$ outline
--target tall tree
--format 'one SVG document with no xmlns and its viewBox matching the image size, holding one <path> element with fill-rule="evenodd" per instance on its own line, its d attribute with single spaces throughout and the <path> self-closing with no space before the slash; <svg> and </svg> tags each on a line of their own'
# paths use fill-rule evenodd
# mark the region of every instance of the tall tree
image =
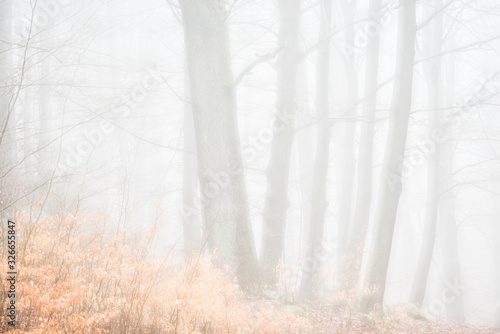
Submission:
<svg viewBox="0 0 500 334">
<path fill-rule="evenodd" d="M 346 263 L 343 280 L 343 289 L 352 289 L 357 286 L 368 225 L 372 199 L 372 162 L 373 158 L 374 122 L 377 100 L 377 89 L 379 62 L 379 46 L 380 42 L 379 33 L 368 39 L 366 62 L 364 90 L 364 100 L 362 109 L 358 164 L 357 175 L 357 180 L 356 199 L 353 221 L 347 248 Z M 369 13 L 373 13 L 380 14 L 382 0 L 370 0 Z M 377 24 L 380 24 L 380 17 L 377 17 Z"/>
<path fill-rule="evenodd" d="M 493 222 L 493 251 L 494 267 L 495 269 L 494 276 L 496 284 L 495 289 L 495 300 L 497 304 L 497 308 L 496 308 L 494 316 L 496 320 L 494 324 L 495 328 L 500 328 L 500 224 L 497 220 Z M 500 190 L 500 185 L 497 180 L 496 188 Z M 497 204 L 498 202 L 499 196 L 497 194 L 496 198 Z"/>
<path fill-rule="evenodd" d="M 310 126 L 313 118 L 314 118 L 313 109 L 310 105 L 309 96 L 309 84 L 307 80 L 307 75 L 308 71 L 307 62 L 303 61 L 299 66 L 297 80 L 297 107 L 298 113 L 296 119 L 296 136 L 297 160 L 300 178 L 301 220 L 301 231 L 306 231 L 309 225 L 311 209 L 311 193 L 313 179 L 314 159 L 315 151 L 310 149 L 314 146 L 315 136 L 314 127 Z M 305 238 L 301 238 L 302 242 Z M 305 232 L 300 236 L 307 233 Z"/>
<path fill-rule="evenodd" d="M 183 21 L 185 45 L 198 157 L 198 172 L 203 204 L 203 214 L 210 248 L 215 251 L 218 263 L 229 266 L 229 275 L 237 277 L 241 286 L 246 289 L 253 288 L 258 282 L 260 276 L 250 222 L 248 201 L 243 172 L 237 123 L 235 90 L 231 64 L 228 26 L 227 21 L 228 12 L 224 1 L 216 0 L 180 0 Z"/>
<path fill-rule="evenodd" d="M 0 24 L 0 32 L 3 38 L 0 42 L 0 62 L 2 66 L 0 68 L 0 79 L 2 82 L 3 86 L 7 88 L 2 90 L 0 97 L 0 147 L 4 143 L 7 130 L 12 113 L 11 103 L 11 99 L 10 99 L 12 91 L 10 79 L 10 70 L 12 67 L 12 53 L 10 52 L 12 44 L 12 23 L 11 19 L 12 13 L 11 2 L 6 1 L 1 5 Z M 5 162 L 5 159 L 1 160 L 2 166 Z"/>
<path fill-rule="evenodd" d="M 358 95 L 358 82 L 356 66 L 356 52 L 349 51 L 344 56 L 344 65 L 347 87 L 347 110 L 341 116 L 347 120 L 343 125 L 343 133 L 341 145 L 341 155 L 342 167 L 339 174 L 340 178 L 339 197 L 337 220 L 338 240 L 338 257 L 337 274 L 338 282 L 341 283 L 345 272 L 346 258 L 349 234 L 352 220 L 353 205 L 355 166 L 355 146 L 356 122 L 354 121 L 357 115 Z M 355 46 L 355 37 L 354 20 L 356 8 L 356 0 L 339 0 L 344 20 L 344 25 L 346 26 L 344 44 L 351 46 Z"/>
<path fill-rule="evenodd" d="M 374 222 L 372 241 L 372 248 L 368 259 L 365 287 L 374 289 L 373 293 L 362 296 L 360 302 L 360 309 L 366 312 L 376 307 L 382 311 L 383 299 L 391 250 L 397 211 L 402 187 L 402 162 L 404 158 L 409 117 L 411 105 L 413 76 L 413 67 L 415 55 L 416 17 L 416 0 L 400 0 L 398 20 L 397 55 L 395 77 L 389 119 L 389 126 L 385 151 L 381 174 L 381 179 Z"/>
<path fill-rule="evenodd" d="M 51 55 L 48 53 L 42 56 L 40 72 L 41 83 L 39 90 L 39 100 L 38 100 L 40 124 L 40 130 L 38 142 L 38 166 L 37 166 L 39 182 L 44 182 L 49 178 L 53 171 L 54 158 L 52 154 L 52 147 L 50 147 L 50 143 L 53 139 L 51 134 L 52 128 L 52 121 L 54 117 L 53 112 L 53 108 L 51 105 L 52 99 L 47 78 L 50 77 L 51 63 Z M 53 49 L 49 39 L 44 42 L 46 48 Z"/>
<path fill-rule="evenodd" d="M 278 55 L 277 64 L 277 107 L 273 131 L 273 140 L 271 146 L 270 160 L 267 169 L 267 189 L 263 214 L 262 240 L 261 244 L 260 261 L 263 272 L 264 282 L 271 286 L 277 285 L 277 278 L 276 269 L 283 253 L 285 229 L 288 205 L 288 184 L 290 161 L 294 130 L 294 120 L 296 113 L 296 81 L 299 58 L 299 36 L 300 0 L 279 0 L 280 20 L 279 43 L 283 48 Z"/>
<path fill-rule="evenodd" d="M 446 283 L 460 286 L 462 279 L 461 268 L 458 250 L 458 230 L 456 218 L 456 213 L 455 190 L 453 177 L 454 173 L 454 155 L 455 157 L 452 123 L 444 127 L 446 140 L 442 143 L 441 148 L 440 165 L 442 172 L 441 178 L 442 182 L 441 197 L 439 211 L 439 223 L 442 247 L 443 267 L 443 278 Z M 455 101 L 455 85 L 456 61 L 454 53 L 448 55 L 446 70 L 446 85 L 445 98 L 447 106 L 453 106 Z M 446 303 L 446 311 L 448 320 L 455 322 L 461 322 L 465 319 L 462 294 L 458 292 L 450 302 Z M 454 36 L 451 33 L 450 38 L 449 45 L 453 45 Z"/>
<path fill-rule="evenodd" d="M 302 270 L 301 283 L 299 295 L 299 299 L 307 299 L 311 298 L 315 288 L 317 287 L 317 282 L 322 249 L 321 248 L 323 237 L 324 224 L 327 205 L 326 192 L 326 188 L 329 160 L 329 155 L 331 132 L 331 124 L 328 119 L 329 115 L 329 96 L 330 86 L 329 82 L 330 72 L 330 42 L 322 44 L 318 50 L 317 75 L 317 95 L 316 99 L 318 126 L 317 135 L 316 151 L 311 192 L 311 208 L 307 246 Z M 332 10 L 332 0 L 323 0 L 322 4 L 320 24 L 320 33 L 319 40 L 327 39 L 331 32 Z"/>
<path fill-rule="evenodd" d="M 428 112 L 429 125 L 428 136 L 433 142 L 435 151 L 428 156 L 427 181 L 427 188 L 426 211 L 424 221 L 424 226 L 422 239 L 418 261 L 412 286 L 410 293 L 409 301 L 418 305 L 422 305 L 425 296 L 427 285 L 427 281 L 432 259 L 436 237 L 436 230 L 438 215 L 438 210 L 440 186 L 440 171 L 439 162 L 441 149 L 439 140 L 436 140 L 435 130 L 441 129 L 442 121 L 442 94 L 441 57 L 432 57 L 423 63 L 424 74 L 427 86 Z M 431 23 L 426 26 L 423 32 L 423 49 L 424 57 L 428 57 L 437 54 L 441 51 L 442 39 L 443 16 L 441 11 L 436 16 Z M 429 7 L 422 5 L 423 17 L 428 17 L 433 14 Z M 436 0 L 432 8 L 437 4 L 437 8 L 441 8 L 443 4 L 443 0 Z"/>
<path fill-rule="evenodd" d="M 195 201 L 198 194 L 197 160 L 196 155 L 196 142 L 194 128 L 193 115 L 191 105 L 189 102 L 190 97 L 189 90 L 189 80 L 185 75 L 185 86 L 184 119 L 184 141 L 183 164 L 183 212 L 182 216 L 183 220 L 183 224 L 184 252 L 185 258 L 189 258 L 194 251 L 199 251 L 201 235 L 200 217 L 196 209 Z"/>
<path fill-rule="evenodd" d="M 13 165 L 14 153 L 12 146 L 15 141 L 8 137 L 14 134 L 14 131 L 10 131 L 12 127 L 14 106 L 16 100 L 15 95 L 19 96 L 20 90 L 20 85 L 16 87 L 17 82 L 13 75 L 14 63 L 14 48 L 11 47 L 14 46 L 12 21 L 13 3 L 8 0 L 0 4 L 0 41 L 0 83 L 3 87 L 0 93 L 0 190 L 0 199 L 2 203 L 0 210 L 0 217 L 3 221 L 4 218 L 13 218 L 9 215 L 15 211 L 11 208 L 8 212 L 4 209 L 7 204 L 11 204 L 12 196 L 10 188 L 6 185 L 13 180 L 12 173 L 7 174 Z"/>
</svg>

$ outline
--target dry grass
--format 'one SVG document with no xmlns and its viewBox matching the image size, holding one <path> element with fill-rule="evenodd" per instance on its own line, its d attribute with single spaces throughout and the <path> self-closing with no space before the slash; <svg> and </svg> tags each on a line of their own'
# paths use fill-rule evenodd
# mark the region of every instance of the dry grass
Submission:
<svg viewBox="0 0 500 334">
<path fill-rule="evenodd" d="M 235 283 L 229 280 L 205 258 L 200 257 L 182 266 L 174 265 L 176 258 L 152 259 L 148 256 L 150 240 L 147 235 L 134 240 L 123 235 L 110 235 L 101 226 L 82 223 L 71 217 L 52 216 L 33 224 L 28 224 L 24 216 L 17 219 L 18 249 L 17 316 L 16 331 L 11 330 L 7 333 L 283 333 L 302 328 L 307 321 L 303 318 L 294 317 L 266 302 L 246 299 Z M 7 301 L 3 293 L 1 319 L 4 326 L 6 322 L 5 311 Z M 2 261 L 0 269 L 6 272 L 6 261 Z"/>
<path fill-rule="evenodd" d="M 247 298 L 239 290 L 235 282 L 228 280 L 219 269 L 214 268 L 206 258 L 199 257 L 182 266 L 173 264 L 180 262 L 173 258 L 153 259 L 148 256 L 149 235 L 133 239 L 122 234 L 113 236 L 101 226 L 71 217 L 52 216 L 33 224 L 28 223 L 26 217 L 17 218 L 18 250 L 17 265 L 19 274 L 17 286 L 17 325 L 15 330 L 5 327 L 6 295 L 2 294 L 0 315 L 4 332 L 11 333 L 179 333 L 263 333 L 461 333 L 499 333 L 492 330 L 463 325 L 441 324 L 410 319 L 403 314 L 394 313 L 383 319 L 373 319 L 348 312 L 311 306 L 307 307 L 304 315 L 294 311 L 294 307 L 288 307 L 264 300 Z M 2 261 L 0 269 L 6 273 L 6 261 Z"/>
</svg>

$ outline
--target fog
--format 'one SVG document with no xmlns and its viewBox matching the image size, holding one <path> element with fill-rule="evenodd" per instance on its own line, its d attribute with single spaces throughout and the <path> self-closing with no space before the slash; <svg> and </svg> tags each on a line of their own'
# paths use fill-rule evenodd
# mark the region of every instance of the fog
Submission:
<svg viewBox="0 0 500 334">
<path fill-rule="evenodd" d="M 270 332 L 297 333 L 375 332 L 390 325 L 394 308 L 442 333 L 441 324 L 457 324 L 456 333 L 472 333 L 485 325 L 484 333 L 500 328 L 500 122 L 498 113 L 500 73 L 500 5 L 494 0 L 160 0 L 132 1 L 4 0 L 0 2 L 0 167 L 2 236 L 7 236 L 7 220 L 17 221 L 17 328 L 27 333 L 41 328 L 56 333 L 81 312 L 88 333 L 139 333 L 268 333 L 263 329 L 237 322 L 220 328 L 202 305 L 190 322 L 148 306 L 124 312 L 137 301 L 159 300 L 174 274 L 201 262 L 239 290 L 238 300 L 291 308 L 295 321 L 308 321 L 303 330 L 265 329 Z M 84 287 L 77 303 L 67 305 L 49 315 L 35 300 L 59 300 L 41 289 L 59 283 L 61 293 L 72 291 L 72 283 Z M 327 326 L 320 332 L 313 310 L 343 319 L 354 317 L 367 328 Z M 148 295 L 122 292 L 136 283 L 126 280 L 149 267 L 158 269 L 137 286 L 137 292 L 151 285 Z M 7 274 L 7 242 L 2 247 L 2 277 Z M 104 259 L 132 259 L 126 270 Z M 203 295 L 184 282 L 174 291 Z M 41 278 L 50 268 L 61 268 L 49 283 Z M 209 291 L 216 278 L 199 278 Z M 10 300 L 2 296 L 2 320 Z M 213 327 L 198 327 L 195 322 L 202 318 Z M 67 253 L 81 259 L 68 265 Z M 111 310 L 99 320 L 87 318 Z M 176 295 L 176 305 L 185 299 Z"/>
</svg>

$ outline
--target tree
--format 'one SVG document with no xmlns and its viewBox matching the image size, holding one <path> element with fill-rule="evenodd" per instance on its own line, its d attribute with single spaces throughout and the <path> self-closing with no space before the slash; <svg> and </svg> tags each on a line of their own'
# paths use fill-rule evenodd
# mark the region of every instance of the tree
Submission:
<svg viewBox="0 0 500 334">
<path fill-rule="evenodd" d="M 366 312 L 376 307 L 381 311 L 388 268 L 399 200 L 402 188 L 402 163 L 405 149 L 409 116 L 411 104 L 413 75 L 413 67 L 415 55 L 414 47 L 416 31 L 416 5 L 415 0 L 400 0 L 398 20 L 397 55 L 395 77 L 389 119 L 389 126 L 384 157 L 381 174 L 381 179 L 377 205 L 375 213 L 372 240 L 372 248 L 369 256 L 365 281 L 365 288 L 375 289 L 373 293 L 362 296 L 360 300 L 360 309 Z"/>
<path fill-rule="evenodd" d="M 3 221 L 4 218 L 12 219 L 12 215 L 15 211 L 11 206 L 14 198 L 15 188 L 13 183 L 18 181 L 12 176 L 17 171 L 13 168 L 16 162 L 16 144 L 14 126 L 14 108 L 20 93 L 22 82 L 18 82 L 19 78 L 14 76 L 14 48 L 11 47 L 14 43 L 14 34 L 12 17 L 13 9 L 13 2 L 6 1 L 0 5 L 0 33 L 2 37 L 0 40 L 0 78 L 3 88 L 0 94 L 0 187 L 1 191 L 0 196 L 1 207 L 0 212 L 0 217 Z M 24 73 L 24 65 L 20 72 Z M 6 207 L 11 207 L 7 211 Z"/>
<path fill-rule="evenodd" d="M 337 275 L 339 282 L 342 282 L 345 270 L 349 233 L 351 227 L 352 219 L 355 167 L 355 146 L 356 122 L 352 121 L 357 117 L 358 93 L 358 81 L 356 67 L 356 54 L 350 50 L 344 56 L 344 68 L 346 73 L 347 93 L 347 111 L 341 115 L 348 120 L 343 125 L 343 141 L 340 143 L 342 152 L 341 156 L 342 166 L 339 173 L 340 179 L 338 211 L 337 218 L 338 242 L 338 256 Z M 349 46 L 355 45 L 355 30 L 353 25 L 356 8 L 356 0 L 339 0 L 344 19 L 344 25 L 346 26 L 344 43 Z"/>
<path fill-rule="evenodd" d="M 322 250 L 321 247 L 322 242 L 326 209 L 328 204 L 326 197 L 326 187 L 329 162 L 329 153 L 331 134 L 331 124 L 328 119 L 329 115 L 329 96 L 330 86 L 329 82 L 330 72 L 330 43 L 323 43 L 318 50 L 317 75 L 317 93 L 316 100 L 318 124 L 316 151 L 311 192 L 311 207 L 307 248 L 303 264 L 299 298 L 303 300 L 311 298 L 315 288 L 317 287 L 317 281 Z M 320 40 L 327 37 L 330 33 L 332 17 L 332 4 L 331 0 L 323 0 L 322 5 L 320 24 Z"/>
<path fill-rule="evenodd" d="M 500 240 L 500 224 L 495 220 L 493 227 L 493 241 L 494 263 L 495 273 L 494 271 L 496 285 L 495 300 L 497 304 L 497 308 L 495 311 L 495 315 L 496 321 L 494 325 L 496 328 L 500 328 L 500 242 L 497 241 Z M 498 190 L 498 181 L 496 186 Z M 496 196 L 498 201 L 498 194 L 497 196 Z"/>
<path fill-rule="evenodd" d="M 11 18 L 12 14 L 11 2 L 6 2 L 2 4 L 2 9 L 0 19 L 0 31 L 3 37 L 0 43 L 1 59 L 0 57 L 1 67 L 1 78 L 4 86 L 9 88 L 2 91 L 0 98 L 1 107 L 0 130 L 0 146 L 4 144 L 5 136 L 11 120 L 12 111 L 12 100 L 8 98 L 11 97 L 13 93 L 13 89 L 10 80 L 10 71 L 12 68 L 12 58 L 11 47 L 13 43 L 11 42 L 12 34 L 12 22 Z M 2 159 L 2 164 L 6 162 Z"/>
<path fill-rule="evenodd" d="M 440 177 L 442 181 L 441 196 L 439 211 L 439 223 L 442 247 L 443 267 L 443 278 L 445 282 L 452 284 L 461 285 L 462 278 L 460 261 L 458 251 L 458 230 L 456 218 L 456 209 L 454 181 L 453 178 L 454 173 L 455 141 L 453 140 L 452 123 L 445 127 L 445 140 L 441 145 L 440 165 L 442 173 Z M 456 62 L 454 54 L 448 55 L 446 70 L 446 85 L 448 88 L 445 93 L 446 105 L 450 106 L 454 105 Z M 465 319 L 462 294 L 454 295 L 455 298 L 446 304 L 446 311 L 448 320 L 455 322 L 461 322 Z M 450 45 L 452 45 L 454 40 L 453 35 L 450 35 Z"/>
<path fill-rule="evenodd" d="M 431 57 L 423 64 L 427 87 L 427 94 L 429 114 L 429 127 L 428 134 L 433 142 L 435 152 L 428 157 L 426 214 L 425 212 L 423 235 L 419 257 L 411 290 L 409 301 L 421 306 L 424 300 L 427 286 L 427 281 L 432 259 L 436 237 L 436 230 L 438 215 L 438 207 L 440 196 L 440 143 L 433 139 L 436 137 L 435 132 L 442 128 L 442 98 L 441 89 L 442 85 L 441 66 L 441 57 Z M 423 32 L 424 36 L 423 46 L 424 57 L 428 57 L 432 55 L 437 54 L 441 51 L 443 18 L 441 11 L 434 19 L 431 24 L 427 25 Z M 442 0 L 435 1 L 435 3 L 439 9 L 443 6 Z M 432 15 L 424 10 L 426 16 Z"/>
<path fill-rule="evenodd" d="M 198 192 L 198 186 L 196 148 L 196 143 L 192 110 L 189 101 L 189 82 L 187 76 L 185 76 L 185 92 L 186 100 L 184 103 L 184 141 L 183 164 L 183 210 L 182 214 L 183 222 L 184 252 L 185 258 L 189 258 L 194 251 L 199 251 L 201 235 L 200 218 L 198 212 L 195 207 L 195 203 Z"/>
<path fill-rule="evenodd" d="M 278 55 L 277 64 L 277 96 L 276 115 L 273 124 L 273 137 L 270 158 L 267 170 L 267 189 L 263 214 L 262 240 L 261 244 L 260 261 L 262 267 L 264 282 L 272 287 L 277 284 L 276 268 L 279 264 L 283 251 L 288 202 L 288 183 L 290 164 L 290 160 L 294 131 L 294 120 L 296 113 L 296 82 L 298 63 L 300 59 L 299 48 L 299 34 L 300 0 L 279 0 L 280 18 L 279 42 L 282 49 Z"/>
<path fill-rule="evenodd" d="M 368 40 L 366 62 L 364 92 L 364 101 L 362 109 L 358 164 L 357 173 L 357 184 L 354 217 L 347 247 L 346 263 L 344 275 L 344 283 L 342 284 L 344 289 L 351 289 L 356 287 L 358 282 L 367 229 L 370 217 L 372 197 L 372 168 L 373 152 L 374 130 L 374 118 L 376 110 L 377 100 L 377 90 L 379 59 L 379 46 L 380 42 L 379 33 Z M 382 0 L 370 0 L 369 13 L 380 13 Z M 377 20 L 381 20 L 378 16 Z"/>
<path fill-rule="evenodd" d="M 235 90 L 231 64 L 227 18 L 228 13 L 222 1 L 214 0 L 180 0 L 184 31 L 184 37 L 198 156 L 198 172 L 203 205 L 203 215 L 209 247 L 216 252 L 217 263 L 229 266 L 229 275 L 237 277 L 241 286 L 247 290 L 255 287 L 259 279 L 259 272 L 250 223 L 248 202 L 243 172 L 237 123 Z"/>
</svg>

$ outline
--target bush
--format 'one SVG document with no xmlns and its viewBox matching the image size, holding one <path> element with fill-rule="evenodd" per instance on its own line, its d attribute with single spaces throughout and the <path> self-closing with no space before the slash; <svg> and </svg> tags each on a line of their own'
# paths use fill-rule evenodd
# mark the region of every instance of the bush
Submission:
<svg viewBox="0 0 500 334">
<path fill-rule="evenodd" d="M 23 215 L 16 220 L 18 240 L 17 247 L 17 266 L 18 274 L 16 307 L 17 311 L 16 330 L 2 328 L 9 333 L 267 333 L 299 332 L 306 324 L 304 319 L 279 310 L 272 305 L 262 301 L 248 299 L 239 291 L 236 283 L 227 279 L 221 270 L 214 268 L 206 258 L 201 256 L 183 265 L 174 265 L 180 261 L 172 257 L 159 259 L 149 256 L 150 233 L 138 238 L 132 238 L 121 233 L 113 235 L 103 227 L 69 216 L 50 216 L 31 225 Z M 2 325 L 6 323 L 5 311 L 8 300 L 3 296 L 1 315 Z M 6 272 L 6 261 L 2 262 L 2 271 Z"/>
</svg>

